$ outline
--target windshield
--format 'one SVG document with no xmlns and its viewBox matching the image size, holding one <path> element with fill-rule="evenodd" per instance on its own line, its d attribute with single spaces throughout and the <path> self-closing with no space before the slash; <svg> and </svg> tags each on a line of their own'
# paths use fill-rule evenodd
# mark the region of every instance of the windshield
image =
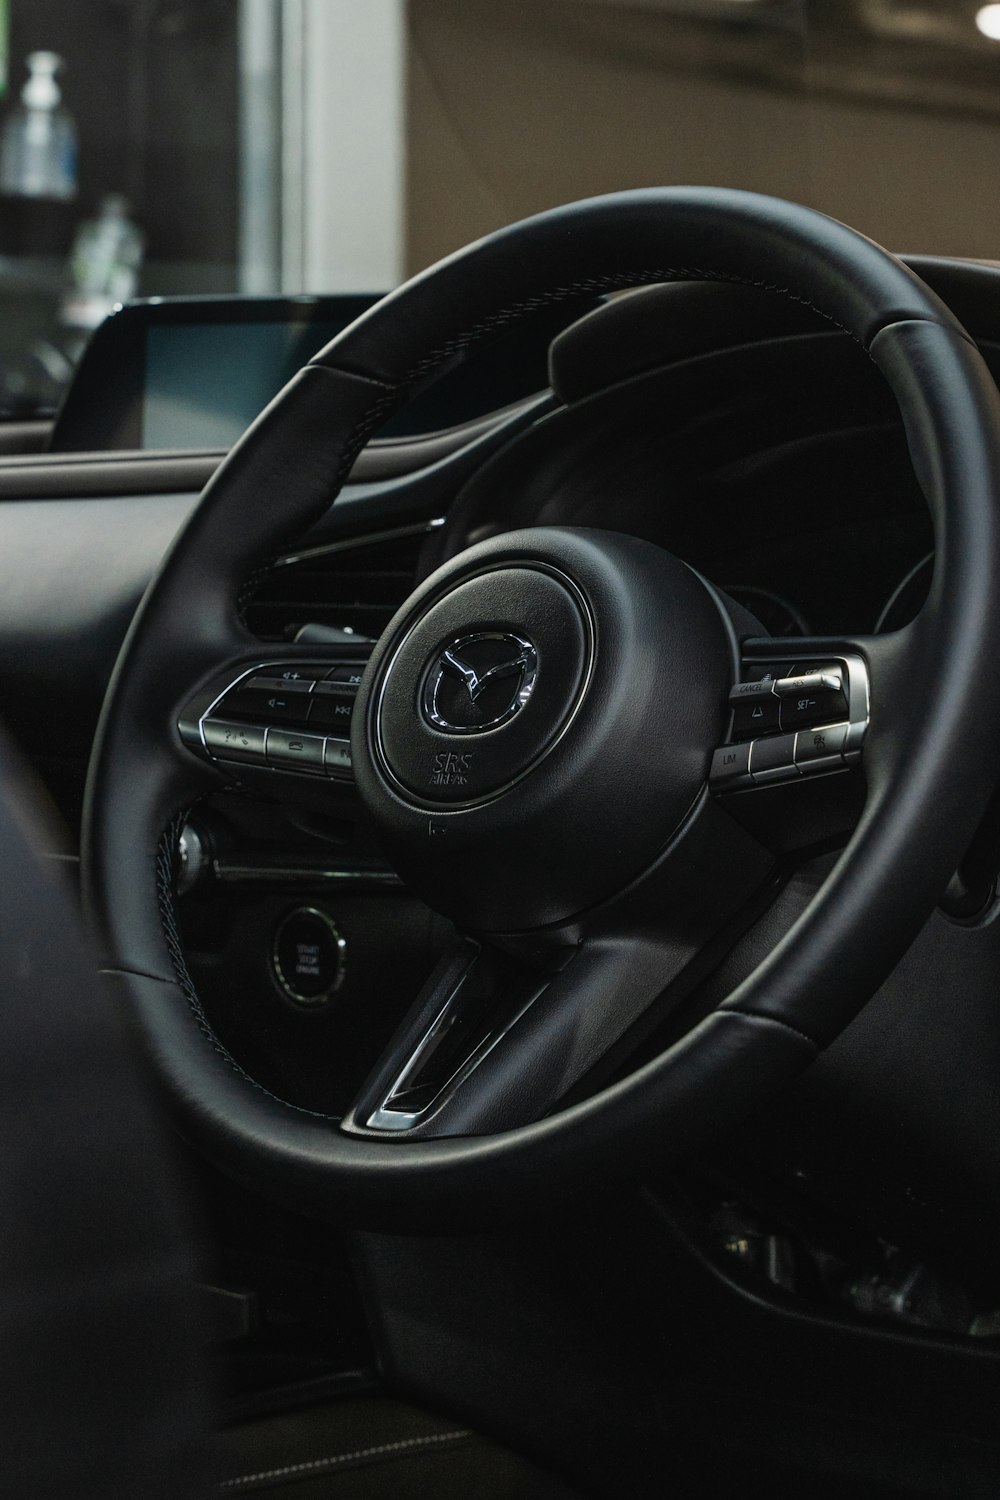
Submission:
<svg viewBox="0 0 1000 1500">
<path fill-rule="evenodd" d="M 951 0 L 549 0 L 102 0 L 0 0 L 0 297 L 0 407 L 7 418 L 42 416 L 55 410 L 92 331 L 115 306 L 132 298 L 230 294 L 379 293 L 469 239 L 559 202 L 628 187 L 679 182 L 752 188 L 805 202 L 846 221 L 895 250 L 992 258 L 1000 245 L 1000 209 L 988 188 L 1000 139 L 1000 5 Z"/>
</svg>

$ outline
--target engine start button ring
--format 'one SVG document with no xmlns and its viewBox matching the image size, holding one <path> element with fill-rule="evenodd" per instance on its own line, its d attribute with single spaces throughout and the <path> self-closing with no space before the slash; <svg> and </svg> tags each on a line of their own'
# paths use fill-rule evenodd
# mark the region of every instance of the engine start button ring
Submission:
<svg viewBox="0 0 1000 1500">
<path fill-rule="evenodd" d="M 346 940 L 329 914 L 315 907 L 298 907 L 285 914 L 275 929 L 271 944 L 270 961 L 272 976 L 281 994 L 298 1008 L 315 1009 L 327 1004 L 343 983 L 346 964 Z"/>
</svg>

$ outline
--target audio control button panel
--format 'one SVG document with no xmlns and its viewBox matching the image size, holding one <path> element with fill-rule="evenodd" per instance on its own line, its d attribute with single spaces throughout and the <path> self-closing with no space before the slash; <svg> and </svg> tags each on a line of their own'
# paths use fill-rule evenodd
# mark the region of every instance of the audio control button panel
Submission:
<svg viewBox="0 0 1000 1500">
<path fill-rule="evenodd" d="M 247 668 L 218 692 L 208 694 L 206 700 L 193 704 L 181 717 L 177 727 L 185 745 L 213 761 L 307 776 L 351 780 L 350 728 L 357 694 L 366 665 L 367 652 L 360 644 L 356 651 L 346 649 L 320 660 L 266 662 Z"/>
</svg>

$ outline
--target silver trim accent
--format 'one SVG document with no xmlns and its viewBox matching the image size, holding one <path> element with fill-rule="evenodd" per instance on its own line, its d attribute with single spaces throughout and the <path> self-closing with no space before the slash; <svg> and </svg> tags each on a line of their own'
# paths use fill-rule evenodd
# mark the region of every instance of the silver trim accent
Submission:
<svg viewBox="0 0 1000 1500">
<path fill-rule="evenodd" d="M 202 834 L 191 822 L 185 822 L 177 841 L 177 855 L 178 867 L 176 877 L 176 893 L 182 895 L 189 891 L 197 884 L 210 866 L 209 852 Z"/>
<path fill-rule="evenodd" d="M 433 726 L 450 734 L 469 735 L 484 733 L 498 728 L 512 719 L 529 701 L 536 680 L 538 662 L 537 653 L 532 643 L 513 632 L 482 631 L 457 638 L 439 652 L 433 665 L 427 673 L 420 694 L 420 705 L 425 716 Z M 518 678 L 518 686 L 506 709 L 491 720 L 471 725 L 455 725 L 443 715 L 438 707 L 438 695 L 445 678 L 457 678 L 465 684 L 473 708 L 489 680 L 516 674 Z M 507 641 L 519 650 L 517 655 L 495 664 L 481 675 L 461 657 L 469 647 L 483 641 Z"/>
<path fill-rule="evenodd" d="M 777 679 L 772 686 L 772 693 L 780 698 L 796 696 L 801 693 L 828 691 L 842 691 L 843 687 L 842 673 L 822 670 Z"/>
<path fill-rule="evenodd" d="M 428 534 L 444 526 L 446 517 L 436 517 L 426 522 L 416 523 L 318 545 L 280 556 L 272 565 L 274 569 L 326 556 L 349 551 L 367 546 Z"/>
<path fill-rule="evenodd" d="M 214 877 L 222 884 L 241 885 L 264 884 L 296 885 L 323 884 L 333 885 L 343 890 L 383 889 L 404 890 L 404 882 L 394 871 L 377 869 L 313 867 L 307 865 L 291 866 L 269 865 L 263 863 L 243 865 L 216 859 L 211 867 Z"/>
<path fill-rule="evenodd" d="M 446 1024 L 459 999 L 463 987 L 476 961 L 474 958 L 458 979 L 443 1005 L 412 1052 L 378 1106 L 365 1122 L 367 1128 L 391 1132 L 407 1131 L 431 1117 L 519 1022 L 547 987 L 548 980 L 541 982 L 537 990 L 500 1030 L 488 1036 L 445 1081 L 428 1104 L 418 1111 L 408 1112 L 389 1108 L 391 1099 L 404 1092 L 407 1079 L 413 1075 L 435 1038 Z"/>
<path fill-rule="evenodd" d="M 848 669 L 848 731 L 843 753 L 846 764 L 855 764 L 860 761 L 861 751 L 870 719 L 870 682 L 866 662 L 858 655 L 839 656 Z"/>
<path fill-rule="evenodd" d="M 271 942 L 270 960 L 272 975 L 281 993 L 296 1006 L 306 1009 L 325 1005 L 341 986 L 345 977 L 347 944 L 342 934 L 329 914 L 315 907 L 297 907 L 285 915 L 274 930 Z M 278 956 L 278 950 L 282 934 L 290 922 L 300 917 L 311 917 L 320 922 L 332 937 L 337 953 L 337 966 L 333 983 L 315 996 L 305 996 L 297 992 L 282 971 Z"/>
</svg>

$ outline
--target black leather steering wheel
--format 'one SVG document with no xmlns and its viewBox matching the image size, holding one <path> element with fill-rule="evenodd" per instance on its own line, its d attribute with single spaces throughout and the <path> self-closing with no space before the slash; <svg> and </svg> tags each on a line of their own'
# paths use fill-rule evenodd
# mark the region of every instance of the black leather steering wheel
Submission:
<svg viewBox="0 0 1000 1500">
<path fill-rule="evenodd" d="M 1000 685 L 992 660 L 1000 629 L 1000 399 L 974 344 L 941 301 L 893 256 L 830 218 L 777 200 L 725 190 L 669 189 L 623 193 L 540 215 L 469 246 L 391 294 L 336 339 L 291 381 L 230 454 L 155 577 L 129 631 L 108 693 L 92 763 L 85 821 L 85 885 L 115 975 L 186 1132 L 228 1172 L 312 1212 L 369 1225 L 437 1225 L 505 1213 L 607 1174 L 630 1174 L 731 1127 L 813 1060 L 871 996 L 912 941 L 963 854 L 995 784 Z M 209 684 L 261 660 L 261 648 L 241 624 L 238 604 L 248 579 L 275 548 L 324 513 L 372 430 L 455 353 L 547 303 L 670 279 L 746 282 L 807 304 L 860 343 L 892 387 L 934 523 L 937 561 L 929 600 L 914 624 L 893 636 L 780 643 L 786 659 L 839 662 L 859 695 L 849 710 L 866 787 L 862 815 L 820 893 L 764 962 L 721 1004 L 637 1070 L 590 1090 L 585 1082 L 662 995 L 696 969 L 698 954 L 766 884 L 773 860 L 706 784 L 714 750 L 728 735 L 728 695 L 744 657 L 765 659 L 773 642 L 745 643 L 748 627 L 698 575 L 654 546 L 611 533 L 553 529 L 502 536 L 454 558 L 416 590 L 375 648 L 354 713 L 352 748 L 357 789 L 406 880 L 473 937 L 448 956 L 346 1120 L 311 1114 L 273 1097 L 242 1070 L 213 1035 L 185 967 L 174 924 L 164 829 L 225 773 L 184 746 L 176 727 L 186 704 Z M 405 1083 L 451 1021 L 483 1015 L 477 1051 L 428 1110 Z"/>
</svg>

